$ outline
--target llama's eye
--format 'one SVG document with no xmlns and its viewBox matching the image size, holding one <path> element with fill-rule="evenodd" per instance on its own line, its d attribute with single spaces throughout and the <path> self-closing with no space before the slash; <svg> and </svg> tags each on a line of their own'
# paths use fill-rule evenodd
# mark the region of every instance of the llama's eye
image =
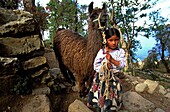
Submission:
<svg viewBox="0 0 170 112">
<path fill-rule="evenodd" d="M 99 16 L 97 15 L 99 14 L 95 11 L 91 13 L 91 17 Z"/>
<path fill-rule="evenodd" d="M 108 15 L 106 14 L 105 13 L 102 17 L 106 19 L 108 18 Z"/>
<path fill-rule="evenodd" d="M 95 19 L 99 18 L 98 17 L 97 13 L 91 16 Z"/>
</svg>

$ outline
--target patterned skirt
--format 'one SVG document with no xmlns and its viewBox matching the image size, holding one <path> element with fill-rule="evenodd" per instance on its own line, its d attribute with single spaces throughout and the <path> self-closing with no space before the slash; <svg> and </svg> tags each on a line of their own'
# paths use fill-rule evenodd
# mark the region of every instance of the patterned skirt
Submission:
<svg viewBox="0 0 170 112">
<path fill-rule="evenodd" d="M 88 103 L 92 106 L 96 108 L 98 112 L 109 112 L 118 111 L 122 105 L 122 87 L 120 81 L 120 79 L 118 77 L 119 73 L 114 73 L 110 72 L 109 75 L 101 75 L 98 73 L 95 74 L 93 79 L 93 83 L 89 93 L 88 96 Z"/>
</svg>

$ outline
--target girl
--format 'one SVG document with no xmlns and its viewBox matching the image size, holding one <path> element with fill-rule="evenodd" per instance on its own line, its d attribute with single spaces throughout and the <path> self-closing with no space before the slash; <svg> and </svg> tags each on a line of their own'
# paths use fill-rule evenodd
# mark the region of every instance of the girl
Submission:
<svg viewBox="0 0 170 112">
<path fill-rule="evenodd" d="M 94 61 L 94 70 L 96 71 L 96 75 L 95 73 L 94 77 L 92 86 L 88 95 L 88 106 L 92 106 L 98 109 L 97 110 L 97 111 L 102 112 L 110 112 L 117 111 L 119 110 L 122 104 L 122 88 L 119 77 L 120 70 L 125 66 L 125 53 L 123 49 L 119 48 L 118 47 L 119 42 L 120 38 L 120 33 L 118 29 L 114 28 L 110 28 L 105 31 L 105 34 L 106 44 L 105 48 L 99 50 L 99 51 Z"/>
</svg>

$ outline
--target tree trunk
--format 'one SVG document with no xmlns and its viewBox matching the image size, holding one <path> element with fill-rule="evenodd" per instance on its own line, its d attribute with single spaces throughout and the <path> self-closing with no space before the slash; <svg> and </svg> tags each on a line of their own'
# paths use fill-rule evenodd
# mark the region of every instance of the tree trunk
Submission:
<svg viewBox="0 0 170 112">
<path fill-rule="evenodd" d="M 125 70 L 126 72 L 129 68 L 129 64 L 128 59 L 129 59 L 129 55 L 127 50 L 125 50 L 126 62 Z"/>
<path fill-rule="evenodd" d="M 167 72 L 170 73 L 170 69 L 169 69 L 167 61 L 165 59 L 164 48 L 165 50 L 165 44 L 164 44 L 162 39 L 160 37 L 160 41 L 162 48 L 161 50 L 162 54 L 161 52 L 161 57 L 162 63 L 163 63 L 165 67 Z"/>
<path fill-rule="evenodd" d="M 120 37 L 120 43 L 121 43 L 120 47 L 125 50 L 125 56 L 126 56 L 126 66 L 125 66 L 125 71 L 127 71 L 129 67 L 129 63 L 128 64 L 129 54 L 127 49 L 127 44 L 123 37 L 122 37 L 122 34 L 121 31 L 120 32 L 121 33 L 120 35 L 121 35 Z M 120 30 L 120 29 L 119 29 Z"/>
</svg>

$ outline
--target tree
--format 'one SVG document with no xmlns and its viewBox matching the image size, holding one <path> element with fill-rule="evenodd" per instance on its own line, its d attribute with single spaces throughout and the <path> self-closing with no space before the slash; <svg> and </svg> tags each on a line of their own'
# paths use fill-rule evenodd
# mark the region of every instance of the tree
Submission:
<svg viewBox="0 0 170 112">
<path fill-rule="evenodd" d="M 41 32 L 42 35 L 44 31 L 48 29 L 48 19 L 47 21 L 49 14 L 45 8 L 38 3 L 40 2 L 38 2 L 35 8 L 33 13 L 34 17 L 34 19 L 37 25 Z"/>
<path fill-rule="evenodd" d="M 36 8 L 35 4 L 35 0 L 23 0 L 24 10 L 30 12 L 31 13 L 35 12 L 35 6 Z"/>
<path fill-rule="evenodd" d="M 36 7 L 35 2 L 35 0 L 1 0 L 0 3 L 0 7 L 2 7 L 8 9 L 18 9 L 20 7 L 24 6 L 24 10 L 29 12 L 33 14 L 35 22 L 36 22 L 37 28 L 38 29 L 39 29 L 43 32 L 47 27 L 47 20 L 48 14 L 45 9 L 46 8 L 42 7 L 38 2 Z M 23 1 L 23 5 L 21 5 L 21 1 Z"/>
<path fill-rule="evenodd" d="M 8 9 L 17 9 L 19 6 L 19 4 L 21 0 L 1 0 L 0 3 L 0 7 Z"/>
<path fill-rule="evenodd" d="M 158 68 L 158 58 L 157 60 L 158 57 L 157 48 L 153 47 L 151 51 L 150 49 L 148 52 L 148 55 L 146 59 L 144 61 L 145 63 L 143 69 L 152 69 L 150 70 L 157 68 Z"/>
<path fill-rule="evenodd" d="M 29 12 L 33 14 L 34 19 L 36 27 L 35 27 L 38 34 L 39 32 L 40 36 L 44 34 L 44 32 L 47 28 L 48 21 L 47 20 L 49 14 L 48 13 L 43 6 L 41 6 L 39 2 L 35 5 L 35 0 L 23 0 L 24 10 Z M 42 40 L 42 37 L 41 38 Z"/>
<path fill-rule="evenodd" d="M 85 31 L 83 27 L 88 23 L 83 21 L 87 20 L 87 13 L 85 13 L 87 6 L 85 5 L 78 6 L 77 0 L 73 1 L 74 0 L 62 0 L 61 2 L 58 0 L 50 0 L 50 2 L 48 4 L 48 8 L 49 8 L 51 12 L 50 13 L 49 22 L 50 36 L 51 40 L 55 34 L 55 31 L 59 28 L 66 28 L 79 33 L 84 34 L 86 33 L 82 33 Z"/>
<path fill-rule="evenodd" d="M 138 21 L 147 16 L 147 14 L 145 10 L 149 9 L 157 2 L 153 3 L 150 3 L 150 0 L 143 0 L 145 1 L 137 0 L 109 0 L 109 8 L 112 4 L 112 7 L 108 9 L 112 15 L 111 18 L 112 21 L 120 28 L 123 35 L 124 47 L 126 54 L 126 59 L 127 57 L 126 64 L 126 69 L 128 69 L 130 64 L 131 65 L 132 65 L 132 61 L 135 60 L 135 52 L 139 49 L 137 48 L 141 48 L 141 46 L 139 40 L 137 40 L 137 37 L 140 35 L 145 36 L 145 37 L 149 38 L 149 30 L 148 30 L 146 22 L 143 23 L 143 25 L 140 25 L 136 24 Z M 143 35 L 142 34 L 141 32 L 144 32 Z"/>
<path fill-rule="evenodd" d="M 165 52 L 169 52 L 170 36 L 170 25 L 168 24 L 166 24 L 166 23 L 168 19 L 164 19 L 166 18 L 160 16 L 159 12 L 155 11 L 150 14 L 150 19 L 152 19 L 153 25 L 152 23 L 151 30 L 153 32 L 152 34 L 153 38 L 154 36 L 157 43 L 155 47 L 157 48 L 157 52 L 158 52 L 162 62 L 163 63 L 165 67 L 167 72 L 170 73 L 170 69 L 168 65 L 168 62 L 166 60 Z"/>
</svg>

